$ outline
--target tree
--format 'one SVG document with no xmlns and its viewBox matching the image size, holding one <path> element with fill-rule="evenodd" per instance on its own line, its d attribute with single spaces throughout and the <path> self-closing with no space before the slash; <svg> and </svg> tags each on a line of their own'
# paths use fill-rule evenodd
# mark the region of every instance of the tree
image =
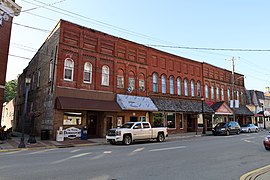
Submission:
<svg viewBox="0 0 270 180">
<path fill-rule="evenodd" d="M 17 79 L 16 79 L 6 82 L 5 86 L 4 97 L 4 102 L 8 102 L 14 98 L 16 97 L 17 91 Z"/>
</svg>

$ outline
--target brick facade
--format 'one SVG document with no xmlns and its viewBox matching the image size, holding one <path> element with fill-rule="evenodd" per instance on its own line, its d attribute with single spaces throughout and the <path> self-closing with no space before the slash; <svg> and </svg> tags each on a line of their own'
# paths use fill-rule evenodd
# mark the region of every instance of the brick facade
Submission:
<svg viewBox="0 0 270 180">
<path fill-rule="evenodd" d="M 115 37 L 101 32 L 61 20 L 52 33 L 42 46 L 25 70 L 24 75 L 32 77 L 32 89 L 30 93 L 28 106 L 30 110 L 41 111 L 40 117 L 36 117 L 36 130 L 38 134 L 42 128 L 51 130 L 51 137 L 55 138 L 56 131 L 60 126 L 69 127 L 69 125 L 62 124 L 66 113 L 80 113 L 80 122 L 75 126 L 79 128 L 87 126 L 91 135 L 104 137 L 108 128 L 115 127 L 119 124 L 133 120 L 140 120 L 140 117 L 149 117 L 149 121 L 153 123 L 153 116 L 155 112 L 130 110 L 117 111 L 88 109 L 64 109 L 56 106 L 56 99 L 60 96 L 102 101 L 116 101 L 116 94 L 151 97 L 162 97 L 166 99 L 184 99 L 201 104 L 201 96 L 204 95 L 204 85 L 208 83 L 219 87 L 227 86 L 230 82 L 218 78 L 216 79 L 208 75 L 210 70 L 214 69 L 218 72 L 229 74 L 229 72 L 220 68 L 205 64 L 161 51 L 120 38 Z M 163 113 L 164 117 L 168 113 L 175 114 L 175 124 L 174 128 L 169 129 L 169 133 L 179 133 L 198 130 L 193 127 L 197 126 L 197 118 L 200 112 L 167 112 L 160 109 L 159 113 Z M 85 65 L 91 63 L 91 81 L 85 82 L 84 75 L 86 71 Z M 157 90 L 154 89 L 153 76 L 157 74 Z M 133 89 L 128 92 L 127 90 L 134 79 Z M 18 104 L 17 111 L 23 104 L 23 99 Z M 118 77 L 123 78 L 119 86 Z M 182 127 L 180 127 L 180 114 L 182 118 Z M 91 129 L 91 123 L 94 123 L 95 129 Z M 23 81 L 19 80 L 19 84 L 23 87 Z M 22 90 L 18 97 L 23 97 Z M 107 75 L 103 70 L 109 70 Z M 40 81 L 39 87 L 36 83 Z M 241 89 L 244 84 L 241 84 Z"/>
</svg>

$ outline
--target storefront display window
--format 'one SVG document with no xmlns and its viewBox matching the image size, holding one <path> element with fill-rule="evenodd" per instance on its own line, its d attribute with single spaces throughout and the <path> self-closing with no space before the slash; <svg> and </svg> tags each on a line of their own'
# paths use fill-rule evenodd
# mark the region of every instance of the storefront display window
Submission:
<svg viewBox="0 0 270 180">
<path fill-rule="evenodd" d="M 168 113 L 166 114 L 167 126 L 169 128 L 176 128 L 175 123 L 175 113 Z"/>
<path fill-rule="evenodd" d="M 153 119 L 154 127 L 164 127 L 164 117 L 163 113 L 153 113 Z"/>
<path fill-rule="evenodd" d="M 81 125 L 82 117 L 82 113 L 66 112 L 64 114 L 63 125 Z"/>
</svg>

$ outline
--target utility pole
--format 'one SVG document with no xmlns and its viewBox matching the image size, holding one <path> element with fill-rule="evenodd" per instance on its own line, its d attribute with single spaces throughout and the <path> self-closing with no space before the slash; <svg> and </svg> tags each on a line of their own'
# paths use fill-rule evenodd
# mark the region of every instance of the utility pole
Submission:
<svg viewBox="0 0 270 180">
<path fill-rule="evenodd" d="M 232 99 L 233 113 L 233 120 L 234 122 L 236 118 L 235 117 L 235 95 L 234 97 L 235 93 L 234 95 L 235 91 L 234 93 L 235 89 L 235 84 L 234 69 L 234 60 L 235 60 L 233 56 L 231 62 L 232 60 Z"/>
</svg>

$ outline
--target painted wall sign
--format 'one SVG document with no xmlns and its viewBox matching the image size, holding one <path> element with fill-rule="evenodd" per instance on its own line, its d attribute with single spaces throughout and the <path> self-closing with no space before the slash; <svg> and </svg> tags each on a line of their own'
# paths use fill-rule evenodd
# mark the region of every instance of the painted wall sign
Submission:
<svg viewBox="0 0 270 180">
<path fill-rule="evenodd" d="M 64 137 L 66 137 L 70 139 L 75 139 L 73 138 L 81 137 L 81 129 L 75 127 L 71 127 L 64 130 Z"/>
</svg>

